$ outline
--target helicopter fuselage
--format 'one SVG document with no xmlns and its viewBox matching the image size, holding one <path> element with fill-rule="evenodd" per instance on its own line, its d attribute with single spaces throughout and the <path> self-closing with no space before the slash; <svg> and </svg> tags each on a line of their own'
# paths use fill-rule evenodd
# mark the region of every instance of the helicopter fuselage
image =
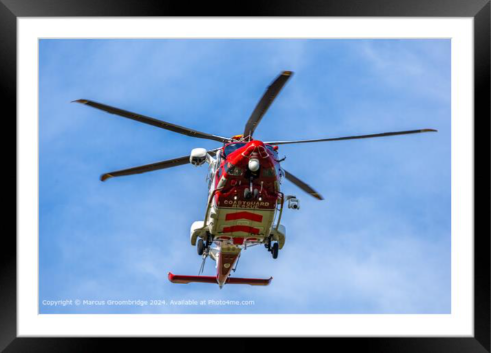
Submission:
<svg viewBox="0 0 491 353">
<path fill-rule="evenodd" d="M 283 203 L 283 195 L 280 191 L 281 179 L 284 173 L 278 160 L 277 148 L 257 140 L 246 142 L 234 142 L 226 144 L 217 153 L 215 158 L 207 158 L 209 165 L 209 173 L 208 177 L 209 187 L 208 204 L 204 222 L 195 222 L 191 228 L 191 243 L 195 246 L 200 237 L 205 243 L 208 251 L 204 256 L 210 255 L 217 263 L 217 275 L 216 280 L 220 286 L 226 283 L 228 278 L 237 262 L 242 250 L 254 245 L 263 244 L 270 250 L 272 241 L 278 242 L 278 249 L 283 247 L 285 240 L 285 228 L 279 224 Z"/>
</svg>

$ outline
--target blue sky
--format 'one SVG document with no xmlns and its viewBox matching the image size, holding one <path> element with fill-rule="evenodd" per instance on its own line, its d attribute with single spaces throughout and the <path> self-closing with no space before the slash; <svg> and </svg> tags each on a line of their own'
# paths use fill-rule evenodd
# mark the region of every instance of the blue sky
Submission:
<svg viewBox="0 0 491 353">
<path fill-rule="evenodd" d="M 371 313 L 450 313 L 450 251 L 451 247 L 450 208 L 450 40 L 40 40 L 39 162 L 40 313 Z M 318 202 L 285 180 L 282 191 L 300 197 L 301 211 L 288 210 L 281 219 L 287 230 L 286 244 L 275 261 L 262 245 L 243 251 L 235 277 L 274 278 L 269 287 L 227 285 L 221 290 L 215 285 L 199 284 L 179 285 L 168 282 L 167 273 L 196 275 L 202 261 L 188 240 L 191 223 L 204 217 L 207 192 L 206 167 L 196 168 L 190 165 L 100 182 L 98 177 L 103 173 L 186 155 L 195 147 L 218 148 L 217 142 L 191 138 L 142 124 L 69 102 L 82 97 L 224 137 L 242 133 L 244 125 L 267 86 L 283 69 L 295 72 L 260 124 L 254 138 L 266 140 L 309 139 L 425 128 L 438 129 L 435 133 L 362 140 L 280 146 L 279 155 L 287 157 L 282 166 L 311 185 L 326 199 Z M 253 300 L 255 305 L 247 306 L 45 306 L 43 300 L 100 300 Z M 209 258 L 204 275 L 215 275 L 214 262 Z"/>
</svg>

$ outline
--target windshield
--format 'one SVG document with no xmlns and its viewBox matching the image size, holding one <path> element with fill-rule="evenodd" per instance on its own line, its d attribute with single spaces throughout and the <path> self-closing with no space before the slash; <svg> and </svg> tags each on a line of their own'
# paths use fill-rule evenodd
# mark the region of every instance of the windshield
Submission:
<svg viewBox="0 0 491 353">
<path fill-rule="evenodd" d="M 224 155 L 227 156 L 231 153 L 244 146 L 245 146 L 245 143 L 232 143 L 225 146 L 224 151 Z"/>
</svg>

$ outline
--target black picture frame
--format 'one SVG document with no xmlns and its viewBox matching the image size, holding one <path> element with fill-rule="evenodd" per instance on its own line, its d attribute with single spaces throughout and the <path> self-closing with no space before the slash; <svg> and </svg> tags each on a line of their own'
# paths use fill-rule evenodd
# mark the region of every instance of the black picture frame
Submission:
<svg viewBox="0 0 491 353">
<path fill-rule="evenodd" d="M 349 0 L 341 1 L 305 0 L 301 1 L 289 0 L 249 1 L 241 3 L 197 2 L 191 6 L 185 2 L 127 0 L 123 1 L 109 0 L 102 1 L 88 0 L 1 0 L 0 5 L 0 86 L 2 90 L 2 113 L 4 121 L 13 121 L 16 114 L 16 88 L 17 32 L 16 21 L 18 17 L 124 16 L 315 16 L 462 17 L 474 17 L 474 102 L 475 106 L 474 127 L 474 172 L 474 219 L 475 223 L 474 246 L 474 337 L 416 337 L 317 338 L 326 350 L 337 346 L 345 350 L 356 350 L 368 352 L 490 352 L 490 184 L 490 0 L 415 0 L 411 1 L 391 0 L 373 0 L 369 1 Z M 0 261 L 0 350 L 7 352 L 84 352 L 105 350 L 109 345 L 112 351 L 121 348 L 146 350 L 156 343 L 162 350 L 169 344 L 177 344 L 193 349 L 211 343 L 197 338 L 54 338 L 17 337 L 17 322 L 16 237 L 12 232 L 4 232 L 2 239 L 2 254 Z M 290 342 L 291 338 L 274 339 L 258 338 L 236 338 L 229 348 L 238 351 L 261 348 L 274 349 Z M 4 132 L 3 144 L 8 141 Z"/>
</svg>

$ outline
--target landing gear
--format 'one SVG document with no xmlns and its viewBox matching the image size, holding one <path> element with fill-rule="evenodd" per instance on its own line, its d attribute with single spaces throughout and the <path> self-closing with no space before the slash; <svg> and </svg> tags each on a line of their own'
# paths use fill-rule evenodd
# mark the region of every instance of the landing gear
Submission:
<svg viewBox="0 0 491 353">
<path fill-rule="evenodd" d="M 244 191 L 244 199 L 248 200 L 251 199 L 257 199 L 260 197 L 259 194 L 259 190 L 257 189 L 252 189 L 246 188 Z"/>
<path fill-rule="evenodd" d="M 213 243 L 213 236 L 209 233 L 207 231 L 206 236 L 206 241 L 201 238 L 197 241 L 197 250 L 198 254 L 203 258 L 202 262 L 198 275 L 199 275 L 203 272 L 205 265 L 206 260 L 210 254 L 210 250 L 211 246 Z"/>
<path fill-rule="evenodd" d="M 278 256 L 279 249 L 279 245 L 276 241 L 273 245 L 272 242 L 272 240 L 270 236 L 266 241 L 265 243 L 265 247 L 268 251 L 272 253 L 273 260 L 274 258 L 275 260 Z"/>
<path fill-rule="evenodd" d="M 277 259 L 278 255 L 279 247 L 278 243 L 274 243 L 271 249 L 273 259 Z"/>
<path fill-rule="evenodd" d="M 213 236 L 209 233 L 207 231 L 207 236 L 205 244 L 205 248 L 210 248 L 210 247 L 213 242 Z"/>
<path fill-rule="evenodd" d="M 203 255 L 205 248 L 204 242 L 203 239 L 200 238 L 198 241 L 197 246 L 197 250 L 199 256 Z"/>
<path fill-rule="evenodd" d="M 213 236 L 212 238 L 211 234 L 207 234 L 207 238 L 205 242 L 201 237 L 197 242 L 197 249 L 198 255 L 202 256 L 205 252 L 205 250 L 209 250 L 210 246 L 211 245 L 213 241 Z"/>
<path fill-rule="evenodd" d="M 252 195 L 251 190 L 250 192 L 249 188 L 246 188 L 244 191 L 244 199 L 249 200 L 247 199 L 251 199 Z"/>
</svg>

